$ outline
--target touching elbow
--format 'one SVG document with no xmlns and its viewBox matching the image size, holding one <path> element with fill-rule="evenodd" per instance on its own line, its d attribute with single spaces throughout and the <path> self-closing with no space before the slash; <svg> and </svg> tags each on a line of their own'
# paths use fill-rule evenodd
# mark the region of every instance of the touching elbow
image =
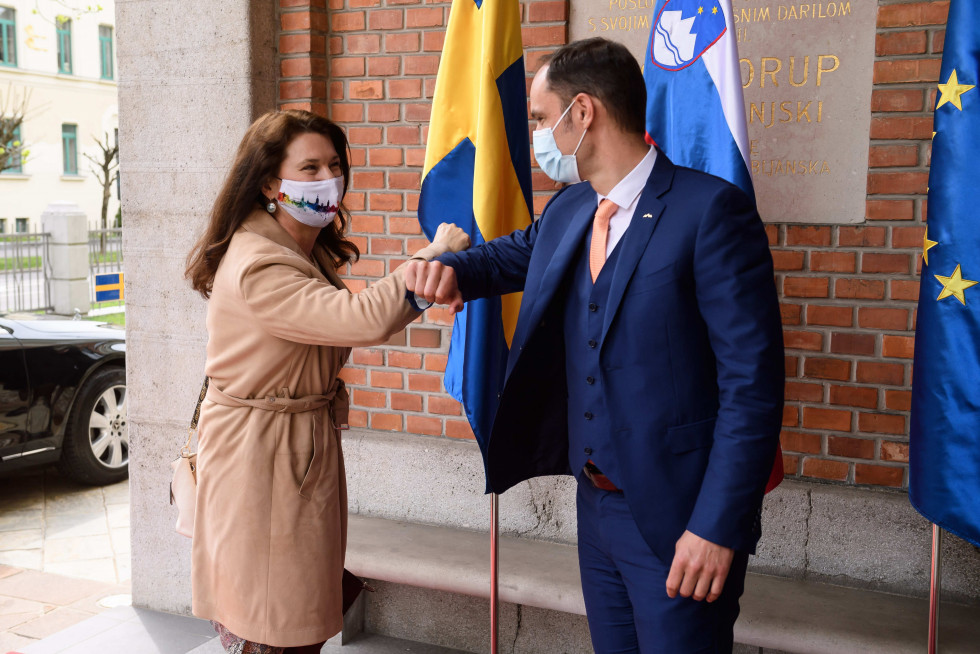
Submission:
<svg viewBox="0 0 980 654">
<path fill-rule="evenodd" d="M 369 326 L 366 326 L 362 333 L 365 346 L 372 346 L 381 345 L 389 341 L 392 336 L 400 330 L 397 326 L 380 324 L 373 324 Z"/>
</svg>

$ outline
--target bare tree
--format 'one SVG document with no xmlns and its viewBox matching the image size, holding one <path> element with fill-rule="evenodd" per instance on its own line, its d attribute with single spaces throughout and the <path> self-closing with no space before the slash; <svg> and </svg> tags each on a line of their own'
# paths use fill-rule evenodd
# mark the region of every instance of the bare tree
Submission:
<svg viewBox="0 0 980 654">
<path fill-rule="evenodd" d="M 19 168 L 26 160 L 30 152 L 20 138 L 20 128 L 26 117 L 31 94 L 29 89 L 25 89 L 19 95 L 15 92 L 12 84 L 8 84 L 6 91 L 0 90 L 0 172 L 11 169 Z"/>
<path fill-rule="evenodd" d="M 44 7 L 39 0 L 35 0 L 32 13 L 40 17 L 50 23 L 59 24 L 65 21 L 74 18 L 80 19 L 83 15 L 100 13 L 103 9 L 102 5 L 93 5 L 65 0 L 50 0 Z M 64 13 L 61 12 L 50 15 L 44 10 L 51 9 L 51 4 L 56 11 L 59 7 Z"/>
<path fill-rule="evenodd" d="M 118 177 L 118 144 L 111 144 L 109 134 L 105 132 L 103 141 L 92 136 L 99 148 L 99 152 L 96 157 L 84 152 L 84 157 L 94 164 L 89 168 L 102 186 L 103 194 L 101 212 L 101 219 L 100 254 L 105 254 L 106 232 L 108 228 L 107 218 L 112 186 Z"/>
</svg>

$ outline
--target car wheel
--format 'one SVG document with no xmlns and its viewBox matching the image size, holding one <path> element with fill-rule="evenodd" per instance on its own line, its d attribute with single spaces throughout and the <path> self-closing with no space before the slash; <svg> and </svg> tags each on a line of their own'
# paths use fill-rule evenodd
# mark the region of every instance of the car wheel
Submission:
<svg viewBox="0 0 980 654">
<path fill-rule="evenodd" d="M 62 450 L 60 466 L 62 472 L 78 482 L 93 485 L 106 485 L 128 478 L 129 448 L 127 405 L 127 392 L 125 370 L 118 367 L 107 367 L 96 372 L 82 385 L 70 414 Z"/>
</svg>

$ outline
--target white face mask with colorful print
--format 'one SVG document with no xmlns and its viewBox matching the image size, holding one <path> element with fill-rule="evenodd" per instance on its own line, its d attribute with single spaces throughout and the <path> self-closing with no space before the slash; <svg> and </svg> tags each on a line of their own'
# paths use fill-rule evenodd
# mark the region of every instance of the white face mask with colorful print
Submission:
<svg viewBox="0 0 980 654">
<path fill-rule="evenodd" d="M 344 178 L 342 175 L 330 179 L 311 181 L 302 181 L 282 179 L 277 199 L 278 203 L 288 214 L 301 223 L 317 228 L 322 228 L 333 222 L 338 212 L 343 195 Z"/>
</svg>

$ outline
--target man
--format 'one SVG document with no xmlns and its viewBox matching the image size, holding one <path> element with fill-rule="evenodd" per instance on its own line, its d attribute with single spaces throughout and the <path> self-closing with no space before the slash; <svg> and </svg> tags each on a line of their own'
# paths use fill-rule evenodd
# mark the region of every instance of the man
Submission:
<svg viewBox="0 0 980 654">
<path fill-rule="evenodd" d="M 488 450 L 488 475 L 491 488 L 498 493 L 531 476 L 572 473 L 578 479 L 577 508 L 580 569 L 591 635 L 596 652 L 730 652 L 747 561 L 760 535 L 759 509 L 775 455 L 783 406 L 783 355 L 779 311 L 766 235 L 752 201 L 726 181 L 672 164 L 665 155 L 644 142 L 645 87 L 638 64 L 623 46 L 598 38 L 561 47 L 535 77 L 530 90 L 536 160 L 550 178 L 571 184 L 555 195 L 533 225 L 467 251 L 411 264 L 405 279 L 411 292 L 459 311 L 464 300 L 524 290 L 524 294 Z"/>
</svg>

